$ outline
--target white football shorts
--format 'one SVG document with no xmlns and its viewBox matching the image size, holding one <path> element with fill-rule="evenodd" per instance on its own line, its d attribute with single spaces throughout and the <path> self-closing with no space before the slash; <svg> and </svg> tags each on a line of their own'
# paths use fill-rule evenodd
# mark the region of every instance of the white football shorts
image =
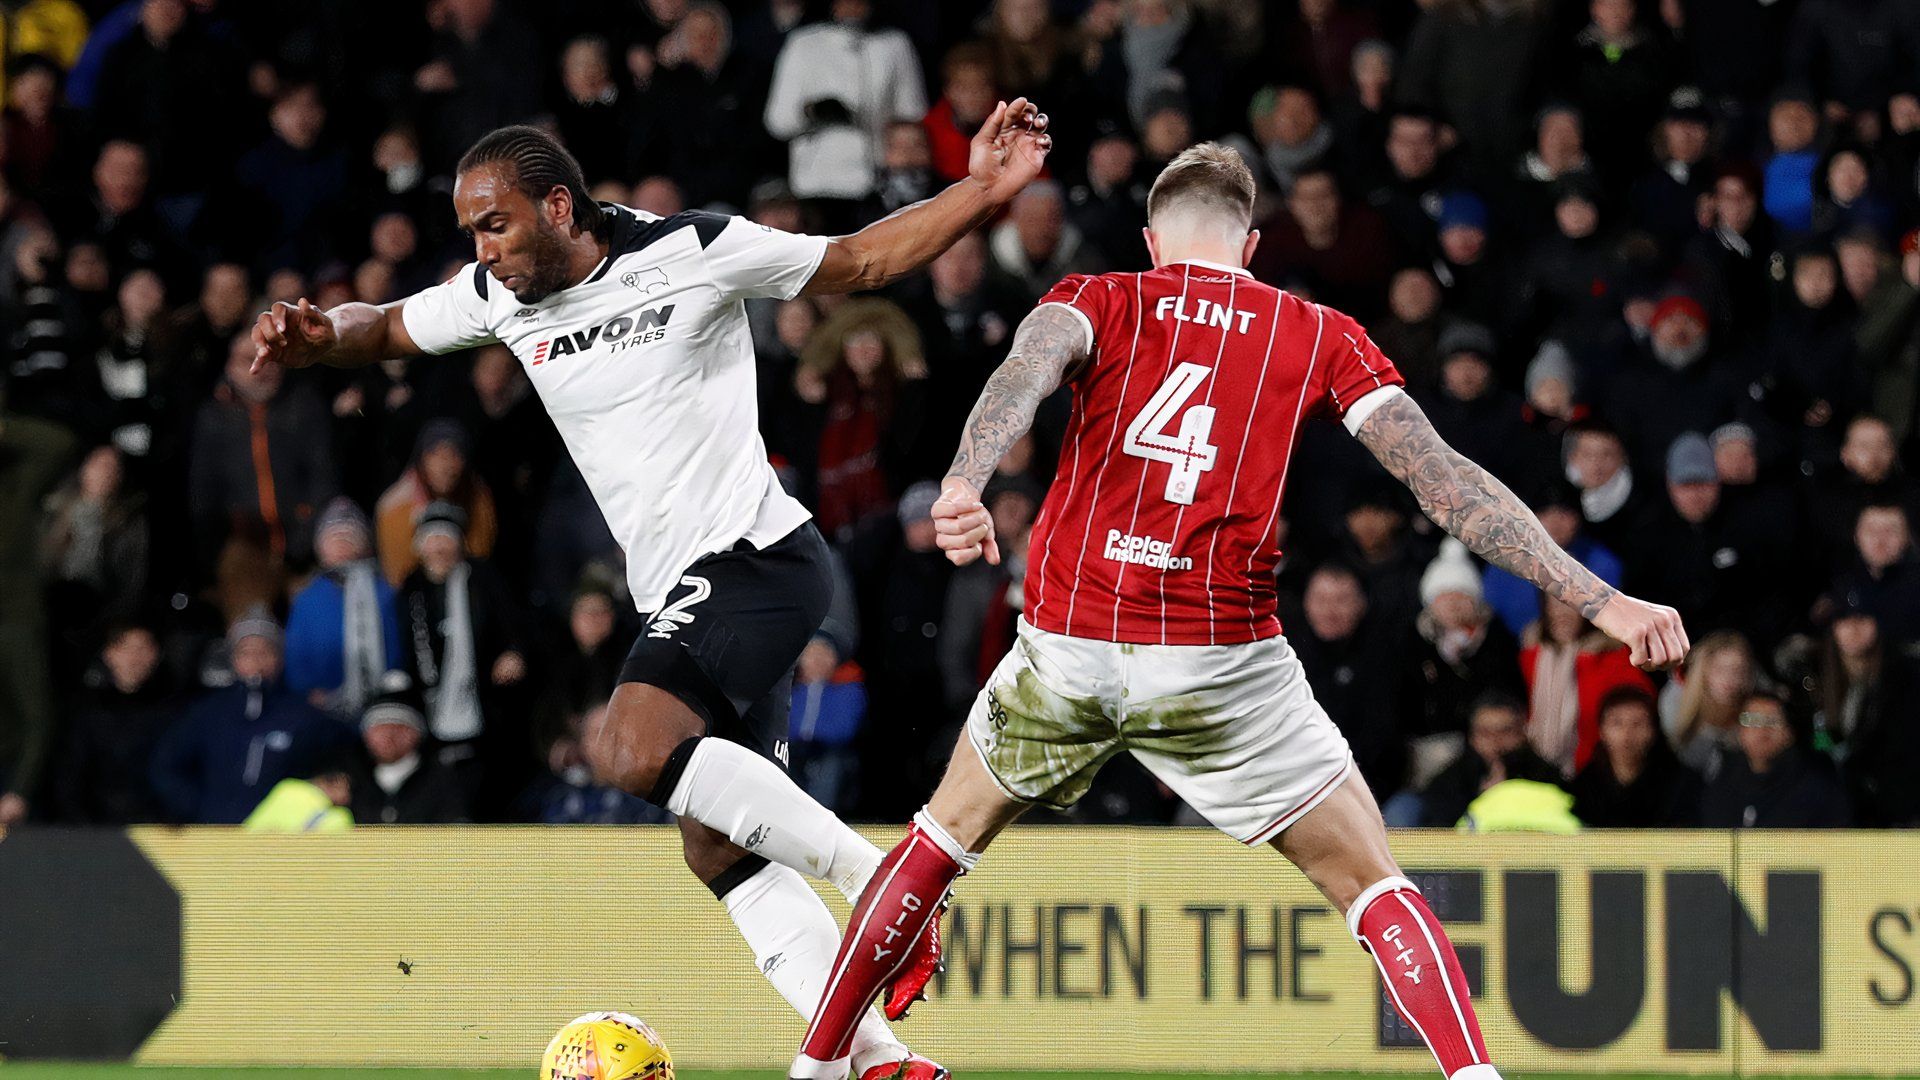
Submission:
<svg viewBox="0 0 1920 1080">
<path fill-rule="evenodd" d="M 1244 644 L 1211 646 L 1131 644 L 1064 636 L 1035 628 L 1021 619 L 1015 646 L 996 668 L 969 712 L 967 735 L 1003 792 L 1015 800 L 1065 809 L 1086 794 L 1099 767 L 1120 751 L 1128 752 L 1221 831 L 1248 845 L 1266 843 L 1330 795 L 1354 767 L 1347 741 L 1314 698 L 1295 653 L 1282 636 Z"/>
</svg>

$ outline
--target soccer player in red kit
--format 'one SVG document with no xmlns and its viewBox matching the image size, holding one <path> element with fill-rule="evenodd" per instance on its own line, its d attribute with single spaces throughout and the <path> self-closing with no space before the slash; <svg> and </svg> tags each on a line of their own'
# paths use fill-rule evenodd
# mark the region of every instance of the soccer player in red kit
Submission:
<svg viewBox="0 0 1920 1080">
<path fill-rule="evenodd" d="M 1039 402 L 1065 383 L 1075 398 L 1059 471 L 1031 536 L 1019 637 L 976 701 L 943 783 L 863 891 L 792 1077 L 839 1080 L 853 1024 L 884 985 L 890 1013 L 914 999 L 932 973 L 930 963 L 909 963 L 910 948 L 937 926 L 951 884 L 1028 805 L 1071 806 L 1106 760 L 1124 749 L 1234 840 L 1276 846 L 1345 914 L 1353 937 L 1372 955 L 1391 998 L 1452 1080 L 1496 1079 L 1460 967 L 1442 926 L 1394 862 L 1376 802 L 1355 769 L 1346 741 L 1315 700 L 1275 615 L 1276 522 L 1299 425 L 1316 416 L 1341 421 L 1447 530 L 1481 556 L 1577 608 L 1648 669 L 1675 666 L 1689 648 L 1677 612 L 1618 593 L 1561 550 L 1508 488 L 1439 439 L 1392 365 L 1352 318 L 1253 280 L 1243 268 L 1259 238 L 1250 228 L 1255 182 L 1235 151 L 1207 143 L 1181 153 L 1157 178 L 1148 200 L 1151 271 L 1066 278 L 1021 323 L 1010 354 L 976 404 L 934 514 L 942 547 L 956 564 L 999 555 L 980 491 L 1005 451 L 1030 425 Z"/>
</svg>

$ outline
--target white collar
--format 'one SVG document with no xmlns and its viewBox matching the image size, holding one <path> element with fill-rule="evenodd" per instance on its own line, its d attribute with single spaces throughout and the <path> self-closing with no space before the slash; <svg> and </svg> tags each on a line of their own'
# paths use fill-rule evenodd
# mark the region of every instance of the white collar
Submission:
<svg viewBox="0 0 1920 1080">
<path fill-rule="evenodd" d="M 1189 258 L 1172 263 L 1167 265 L 1177 265 L 1186 264 L 1246 276 L 1251 276 L 1249 271 L 1244 267 L 1232 266 L 1206 260 Z"/>
</svg>

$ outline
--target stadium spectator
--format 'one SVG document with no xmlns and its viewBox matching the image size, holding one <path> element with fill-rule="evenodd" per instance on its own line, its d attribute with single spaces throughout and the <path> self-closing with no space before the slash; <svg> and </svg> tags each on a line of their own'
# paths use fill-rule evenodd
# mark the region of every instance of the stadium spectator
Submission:
<svg viewBox="0 0 1920 1080">
<path fill-rule="evenodd" d="M 561 55 L 560 71 L 563 94 L 554 113 L 559 136 L 572 148 L 590 184 L 628 175 L 631 157 L 629 143 L 645 143 L 651 117 L 637 107 L 615 77 L 609 42 L 603 37 L 588 34 L 568 41 Z"/>
<path fill-rule="evenodd" d="M 1683 255 L 1685 273 L 1707 299 L 1715 331 L 1739 347 L 1759 339 L 1770 310 L 1773 287 L 1771 263 L 1775 253 L 1774 225 L 1761 212 L 1762 176 L 1750 163 L 1736 161 L 1721 165 L 1714 176 L 1705 214 L 1707 220 L 1702 232 L 1689 241 Z"/>
<path fill-rule="evenodd" d="M 1692 650 L 1683 675 L 1668 683 L 1661 701 L 1662 730 L 1682 762 L 1697 770 L 1708 770 L 1719 755 L 1732 746 L 1740 710 L 1758 683 L 1757 662 L 1749 640 L 1734 630 L 1703 635 Z"/>
<path fill-rule="evenodd" d="M 1624 685 L 1609 692 L 1598 704 L 1598 740 L 1591 757 L 1568 787 L 1575 798 L 1574 811 L 1584 824 L 1598 828 L 1651 828 L 1690 825 L 1698 813 L 1701 786 L 1697 775 L 1680 762 L 1660 732 L 1654 701 L 1647 689 Z"/>
<path fill-rule="evenodd" d="M 1903 649 L 1920 641 L 1920 556 L 1915 553 L 1908 510 L 1898 504 L 1870 503 L 1862 508 L 1855 522 L 1855 553 L 1836 579 L 1836 593 L 1859 596 L 1860 603 L 1875 614 L 1887 639 Z"/>
<path fill-rule="evenodd" d="M 868 704 L 864 671 L 852 658 L 859 648 L 859 616 L 852 575 L 844 559 L 835 552 L 829 555 L 829 569 L 834 579 L 834 598 L 822 625 L 803 650 L 794 673 L 793 711 L 790 719 L 792 767 L 806 792 L 827 807 L 841 813 L 855 805 L 860 783 L 859 759 L 854 745 L 867 719 Z M 943 625 L 941 641 L 943 671 L 950 642 Z M 971 669 L 962 674 L 962 685 L 971 686 L 979 676 Z M 950 586 L 949 611 L 953 593 Z"/>
<path fill-rule="evenodd" d="M 587 714 L 610 698 L 629 645 L 621 640 L 619 611 L 613 593 L 600 584 L 584 580 L 573 593 L 567 614 L 565 640 L 546 657 L 547 676 L 536 712 L 536 731 L 544 741 L 554 740 L 575 729 Z"/>
<path fill-rule="evenodd" d="M 151 156 L 153 190 L 181 204 L 174 228 L 180 232 L 205 201 L 205 186 L 224 178 L 236 154 L 230 132 L 245 126 L 240 108 L 246 98 L 242 57 L 208 27 L 209 18 L 190 10 L 187 0 L 142 0 L 137 29 L 102 59 L 92 112 L 94 127 L 104 136 L 139 143 Z"/>
<path fill-rule="evenodd" d="M 1506 176 L 1508 168 L 1518 159 L 1526 139 L 1526 95 L 1544 43 L 1540 30 L 1543 5 L 1527 0 L 1507 4 L 1485 0 L 1461 0 L 1457 3 L 1437 4 L 1423 10 L 1409 37 L 1396 93 L 1401 101 L 1433 110 L 1457 131 L 1474 173 L 1483 181 Z"/>
<path fill-rule="evenodd" d="M 953 568 L 938 548 L 930 510 L 940 491 L 934 483 L 920 480 L 901 494 L 894 514 L 871 517 L 845 547 L 847 564 L 865 571 L 855 582 L 863 634 L 856 656 L 865 672 L 872 713 L 892 718 L 888 724 L 866 724 L 861 750 L 863 773 L 872 776 L 883 768 L 917 778 L 906 785 L 887 785 L 868 794 L 864 804 L 900 814 L 910 809 L 887 801 L 915 798 L 902 790 L 922 791 L 921 784 L 932 784 L 928 753 L 938 754 L 938 733 L 947 730 L 938 704 L 945 701 L 939 654 L 943 606 Z"/>
<path fill-rule="evenodd" d="M 469 557 L 464 547 L 465 514 L 456 505 L 435 502 L 422 509 L 416 523 L 414 545 L 419 562 L 402 587 L 398 600 L 415 680 L 425 700 L 427 729 L 437 743 L 439 760 L 454 769 L 477 814 L 492 821 L 528 777 L 520 762 L 503 751 L 526 731 L 524 681 L 529 673 L 520 614 L 498 573 L 486 561 Z"/>
<path fill-rule="evenodd" d="M 190 387 L 165 316 L 166 290 L 161 278 L 152 270 L 140 269 L 121 277 L 114 306 L 101 320 L 101 339 L 93 357 L 100 393 L 96 403 L 98 411 L 86 429 L 118 447 L 135 473 L 143 476 L 155 468 L 155 454 L 175 458 L 185 441 L 183 414 Z"/>
<path fill-rule="evenodd" d="M 661 67 L 648 102 L 666 144 L 665 171 L 685 191 L 696 193 L 695 203 L 714 201 L 743 206 L 753 180 L 778 165 L 773 143 L 759 124 L 765 101 L 764 75 L 733 55 L 731 18 L 726 8 L 714 0 L 703 0 L 687 5 L 685 14 L 658 47 Z M 918 114 L 894 118 L 918 121 Z M 649 166 L 658 160 L 657 155 L 648 155 Z"/>
<path fill-rule="evenodd" d="M 1805 236 L 1813 224 L 1814 179 L 1819 161 L 1817 142 L 1820 132 L 1820 121 L 1816 103 L 1804 88 L 1791 87 L 1776 94 L 1769 111 L 1767 124 L 1768 140 L 1772 152 L 1764 167 L 1765 210 L 1777 227 L 1788 237 Z"/>
<path fill-rule="evenodd" d="M 1439 378 L 1436 387 L 1422 396 L 1422 404 L 1440 434 L 1457 450 L 1511 481 L 1529 487 L 1519 475 L 1520 455 L 1528 440 L 1523 421 L 1521 398 L 1496 380 L 1494 364 L 1498 349 L 1494 335 L 1485 326 L 1462 320 L 1447 327 L 1438 340 Z"/>
<path fill-rule="evenodd" d="M 0 727 L 0 827 L 15 825 L 27 818 L 54 732 L 55 689 L 52 684 L 37 546 L 42 518 L 41 501 L 60 478 L 74 449 L 72 436 L 55 424 L 10 413 L 4 379 L 0 379 L 0 595 L 8 599 L 0 608 L 0 712 L 11 719 Z"/>
<path fill-rule="evenodd" d="M 339 496 L 327 505 L 315 525 L 315 550 L 318 574 L 293 598 L 286 629 L 285 677 L 288 688 L 345 722 L 352 722 L 377 692 L 386 673 L 403 668 L 405 644 L 394 591 L 380 576 L 373 556 L 371 532 L 365 513 L 347 498 Z"/>
<path fill-rule="evenodd" d="M 1451 540 L 1442 544 L 1440 551 L 1421 576 L 1419 590 L 1423 609 L 1414 622 L 1415 632 L 1402 653 L 1399 699 L 1406 732 L 1414 737 L 1466 731 L 1474 702 L 1491 692 L 1518 697 L 1526 690 L 1517 662 L 1517 644 L 1484 603 L 1479 574 L 1464 546 Z"/>
<path fill-rule="evenodd" d="M 1676 71 L 1663 38 L 1640 25 L 1634 0 L 1592 0 L 1588 7 L 1590 19 L 1554 67 L 1561 94 L 1578 107 L 1588 126 L 1586 141 L 1599 172 L 1617 183 L 1645 165 L 1647 133 L 1658 118 Z"/>
<path fill-rule="evenodd" d="M 58 64 L 39 52 L 0 50 L 8 56 L 5 111 L 0 116 L 0 139 L 4 139 L 3 159 L 12 182 L 18 184 L 24 196 L 42 202 L 76 180 L 82 147 L 83 119 L 60 103 L 60 84 L 64 74 Z"/>
<path fill-rule="evenodd" d="M 227 632 L 234 683 L 198 699 L 159 741 L 150 763 L 150 779 L 169 819 L 178 823 L 240 824 L 280 780 L 301 777 L 351 744 L 352 729 L 318 710 L 282 683 L 282 630 L 265 611 L 257 609 L 236 620 Z"/>
<path fill-rule="evenodd" d="M 1493 692 L 1473 703 L 1467 725 L 1466 751 L 1432 779 L 1421 795 L 1419 823 L 1428 827 L 1453 828 L 1466 813 L 1469 805 L 1487 790 L 1511 778 L 1556 785 L 1560 775 L 1553 765 L 1543 760 L 1528 746 L 1525 731 L 1526 710 L 1518 699 Z"/>
<path fill-rule="evenodd" d="M 1893 443 L 1909 447 L 1908 462 L 1920 462 L 1920 420 L 1920 229 L 1908 233 L 1901 242 L 1899 273 L 1887 275 L 1882 285 L 1864 301 L 1857 341 L 1870 383 L 1873 412 L 1886 423 Z"/>
<path fill-rule="evenodd" d="M 1875 415 L 1859 415 L 1848 424 L 1839 454 L 1839 469 L 1824 470 L 1812 492 L 1814 522 L 1822 543 L 1823 564 L 1830 566 L 1843 566 L 1854 552 L 1854 529 L 1862 509 L 1873 504 L 1899 505 L 1907 508 L 1909 522 L 1920 507 L 1920 483 L 1916 483 L 1899 464 L 1891 425 Z"/>
<path fill-rule="evenodd" d="M 1759 646 L 1769 647 L 1790 628 L 1802 607 L 1792 525 L 1765 518 L 1766 504 L 1724 499 L 1712 449 L 1704 436 L 1689 431 L 1676 439 L 1666 455 L 1667 507 L 1654 518 L 1632 546 L 1627 577 L 1639 588 L 1667 598 L 1702 636 L 1714 630 L 1739 628 Z"/>
<path fill-rule="evenodd" d="M 1000 275 L 1025 295 L 1040 295 L 1068 274 L 1097 272 L 1100 268 L 1097 254 L 1087 246 L 1083 235 L 1067 217 L 1065 195 L 1057 182 L 1042 179 L 1030 185 L 1015 198 L 1004 221 L 990 231 L 989 246 L 993 262 Z"/>
<path fill-rule="evenodd" d="M 436 167 L 449 167 L 477 138 L 496 127 L 527 120 L 539 111 L 543 72 L 535 51 L 528 46 L 540 37 L 495 0 L 454 0 L 434 7 L 429 23 L 434 32 L 430 60 L 413 73 L 412 84 L 419 95 L 424 116 L 420 130 L 429 134 L 429 157 Z"/>
<path fill-rule="evenodd" d="M 1650 709 L 1653 686 L 1646 676 L 1633 666 L 1625 649 L 1596 630 L 1575 608 L 1543 594 L 1540 599 L 1540 617 L 1524 638 L 1518 661 L 1528 689 L 1529 713 L 1526 730 L 1529 743 L 1542 758 L 1558 768 L 1563 779 L 1571 779 L 1587 765 L 1600 738 L 1602 702 L 1622 687 L 1636 688 L 1647 695 Z"/>
<path fill-rule="evenodd" d="M 180 715 L 180 706 L 161 661 L 160 643 L 150 627 L 137 623 L 118 623 L 108 629 L 97 657 L 84 676 L 81 690 L 68 707 L 60 754 L 51 773 L 54 817 L 64 824 L 121 826 L 161 821 L 166 819 L 148 775 L 148 763 L 158 742 Z"/>
<path fill-rule="evenodd" d="M 1503 326 L 1511 310 L 1510 281 L 1503 264 L 1489 251 L 1491 216 L 1485 201 L 1471 191 L 1457 190 L 1447 193 L 1439 204 L 1436 220 L 1439 253 L 1431 265 L 1435 278 L 1441 283 L 1445 299 L 1459 316 L 1490 326 Z"/>
<path fill-rule="evenodd" d="M 1553 220 L 1555 202 L 1561 184 L 1569 179 L 1591 174 L 1593 167 L 1585 148 L 1585 119 L 1579 109 L 1564 101 L 1550 101 L 1535 114 L 1533 144 L 1519 159 L 1514 179 L 1510 186 L 1519 199 L 1519 205 L 1509 212 L 1510 217 L 1517 211 L 1531 230 Z"/>
<path fill-rule="evenodd" d="M 1088 153 L 1085 180 L 1068 191 L 1068 219 L 1097 250 L 1102 262 L 1112 266 L 1147 265 L 1149 260 L 1141 232 L 1147 222 L 1146 214 L 1147 186 L 1138 175 L 1139 149 L 1130 137 L 1116 128 L 1095 139 Z"/>
<path fill-rule="evenodd" d="M 920 335 L 903 311 L 888 301 L 872 298 L 848 301 L 814 332 L 794 377 L 794 388 L 803 407 L 798 414 L 804 435 L 796 463 L 804 476 L 800 489 L 810 494 L 821 528 L 828 536 L 845 539 L 866 520 L 889 510 L 892 497 L 908 477 L 909 459 L 927 405 L 925 390 L 927 374 Z"/>
<path fill-rule="evenodd" d="M 349 185 L 348 163 L 344 152 L 322 143 L 328 115 L 318 87 L 307 82 L 282 87 L 268 112 L 270 135 L 236 162 L 236 181 L 256 210 L 248 215 L 259 266 L 271 270 L 285 265 L 314 266 L 346 254 L 338 242 L 346 231 L 342 218 Z"/>
<path fill-rule="evenodd" d="M 77 473 L 48 498 L 40 551 L 55 653 L 86 653 L 106 624 L 134 617 L 145 603 L 150 533 L 146 495 L 126 482 L 120 453 L 111 446 L 100 446 L 88 452 Z M 55 656 L 58 674 L 66 685 L 85 666 L 59 662 L 69 657 Z"/>
<path fill-rule="evenodd" d="M 1834 598 L 1834 614 L 1825 634 L 1813 726 L 1812 749 L 1830 755 L 1839 765 L 1860 825 L 1911 826 L 1920 822 L 1920 797 L 1910 779 L 1920 767 L 1920 726 L 1910 714 L 1914 693 L 1920 693 L 1920 665 L 1887 644 L 1881 636 L 1877 618 L 1852 595 Z"/>
<path fill-rule="evenodd" d="M 1255 168 L 1262 188 L 1290 197 L 1296 180 L 1313 169 L 1330 169 L 1337 139 L 1333 125 L 1324 118 L 1317 98 L 1302 86 L 1265 87 L 1255 94 L 1248 108 L 1248 119 L 1254 142 L 1241 152 Z"/>
<path fill-rule="evenodd" d="M 1439 375 L 1439 338 L 1448 322 L 1442 312 L 1440 288 L 1433 274 L 1422 267 L 1406 267 L 1395 272 L 1391 277 L 1387 293 L 1387 313 L 1368 325 L 1369 335 L 1385 354 L 1393 358 L 1413 394 L 1421 400 L 1427 400 L 1435 393 Z"/>
<path fill-rule="evenodd" d="M 1768 332 L 1761 404 L 1785 434 L 1797 459 L 1824 465 L 1834 461 L 1846 422 L 1866 404 L 1867 390 L 1856 359 L 1853 336 L 1855 310 L 1851 297 L 1840 288 L 1838 267 L 1830 247 L 1808 243 L 1795 251 L 1789 261 L 1790 296 L 1782 299 Z"/>
<path fill-rule="evenodd" d="M 1664 254 L 1676 255 L 1699 230 L 1701 200 L 1710 194 L 1712 178 L 1709 160 L 1713 129 L 1703 96 L 1697 87 L 1681 86 L 1668 95 L 1664 112 L 1654 130 L 1653 161 L 1632 183 L 1629 193 L 1632 220 L 1658 242 Z"/>
<path fill-rule="evenodd" d="M 1262 223 L 1262 239 L 1249 268 L 1265 281 L 1300 280 L 1322 301 L 1364 319 L 1380 310 L 1391 267 L 1385 224 L 1369 208 L 1344 204 L 1334 172 L 1322 165 L 1309 163 L 1295 173 L 1284 200 L 1285 210 Z"/>
<path fill-rule="evenodd" d="M 790 185 L 798 197 L 819 202 L 832 220 L 847 220 L 852 203 L 871 195 L 886 125 L 895 120 L 919 121 L 928 112 L 919 62 L 904 32 L 872 26 L 871 0 L 832 0 L 829 20 L 802 27 L 788 36 L 773 69 L 764 118 L 766 129 L 774 138 L 790 144 Z"/>
<path fill-rule="evenodd" d="M 201 581 L 210 573 L 230 539 L 257 546 L 296 566 L 311 562 L 314 516 L 337 494 L 338 482 L 326 429 L 326 412 L 305 382 L 284 386 L 283 372 L 272 364 L 252 372 L 254 349 L 248 333 L 234 336 L 224 361 L 224 377 L 195 417 L 189 455 L 189 512 L 194 531 Z"/>
<path fill-rule="evenodd" d="M 1435 117 L 1414 107 L 1397 107 L 1388 120 L 1384 148 L 1385 169 L 1367 193 L 1367 203 L 1384 216 L 1394 237 L 1399 258 L 1422 259 L 1437 256 L 1437 229 L 1444 202 L 1444 191 L 1453 186 L 1442 167 L 1440 125 Z"/>
<path fill-rule="evenodd" d="M 425 720 L 404 692 L 388 692 L 370 702 L 359 722 L 366 758 L 353 764 L 349 807 L 357 824 L 442 824 L 468 820 L 465 797 L 452 771 L 431 755 L 421 752 L 426 738 Z"/>
<path fill-rule="evenodd" d="M 1319 701 L 1353 748 L 1355 759 L 1370 788 L 1389 803 L 1404 783 L 1407 760 L 1406 740 L 1401 729 L 1395 683 L 1377 674 L 1394 666 L 1394 627 L 1372 616 L 1360 577 L 1339 561 L 1326 561 L 1308 576 L 1298 613 L 1288 611 L 1282 616 L 1292 645 Z"/>
<path fill-rule="evenodd" d="M 1607 410 L 1638 473 L 1650 475 L 1657 473 L 1671 446 L 1685 432 L 1708 431 L 1736 417 L 1743 389 L 1734 358 L 1716 348 L 1705 307 L 1691 295 L 1675 294 L 1661 301 L 1652 313 L 1649 341 L 1613 375 Z"/>
<path fill-rule="evenodd" d="M 996 106 L 996 85 L 1033 86 L 1031 82 L 995 83 L 993 54 L 980 43 L 963 43 L 949 51 L 942 64 L 943 93 L 921 121 L 926 131 L 934 173 L 950 183 L 967 175 L 971 138 Z M 1002 7 L 1018 6 L 1027 0 L 1016 0 L 1012 4 L 1004 1 L 996 6 L 996 17 Z M 1000 44 L 1010 52 L 1016 52 L 1011 42 L 993 42 L 989 44 Z M 1018 63 L 1024 58 L 1017 55 L 1008 57 L 1008 63 Z M 1042 3 L 1041 18 L 1045 15 Z"/>
<path fill-rule="evenodd" d="M 1344 528 L 1334 555 L 1356 570 L 1366 588 L 1368 607 L 1377 618 L 1393 626 L 1408 627 L 1421 608 L 1421 579 L 1430 559 L 1430 549 L 1412 535 L 1404 502 L 1392 488 L 1371 478 L 1356 482 L 1348 492 L 1343 521 Z"/>
<path fill-rule="evenodd" d="M 498 520 L 490 488 L 469 466 L 470 439 L 466 430 L 457 421 L 439 417 L 423 424 L 415 441 L 411 464 L 381 496 L 375 510 L 379 562 L 389 582 L 398 587 L 416 567 L 415 528 L 420 514 L 430 502 L 446 502 L 458 507 L 466 517 L 462 527 L 466 552 L 481 559 L 490 555 L 498 532 Z"/>
<path fill-rule="evenodd" d="M 1699 823 L 1706 828 L 1842 828 L 1851 824 L 1852 817 L 1845 793 L 1830 762 L 1803 748 L 1782 700 L 1769 692 L 1749 693 L 1738 714 L 1737 749 L 1724 753 L 1720 768 L 1708 779 L 1702 793 Z"/>
</svg>

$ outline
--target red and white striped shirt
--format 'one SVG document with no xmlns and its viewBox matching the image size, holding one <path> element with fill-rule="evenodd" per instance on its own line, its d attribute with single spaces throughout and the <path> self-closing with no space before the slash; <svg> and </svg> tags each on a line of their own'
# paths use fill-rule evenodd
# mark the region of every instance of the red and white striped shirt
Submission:
<svg viewBox="0 0 1920 1080">
<path fill-rule="evenodd" d="M 1040 301 L 1066 305 L 1087 320 L 1093 355 L 1071 382 L 1075 399 L 1059 469 L 1034 528 L 1028 561 L 1025 617 L 1039 629 L 1072 636 L 1133 643 L 1234 644 L 1276 636 L 1281 630 L 1275 611 L 1276 524 L 1291 455 L 1304 420 L 1316 416 L 1338 419 L 1376 388 L 1402 386 L 1403 378 L 1352 318 L 1254 280 L 1242 269 L 1188 260 L 1141 273 L 1068 276 Z"/>
</svg>

